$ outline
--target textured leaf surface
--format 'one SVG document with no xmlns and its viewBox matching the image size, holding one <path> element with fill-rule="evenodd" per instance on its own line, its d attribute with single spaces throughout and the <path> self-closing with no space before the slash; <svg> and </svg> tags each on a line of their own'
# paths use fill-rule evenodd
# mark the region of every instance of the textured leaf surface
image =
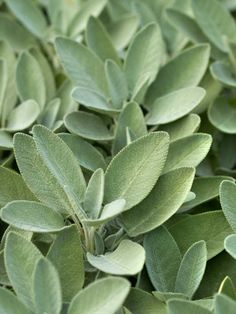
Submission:
<svg viewBox="0 0 236 314">
<path fill-rule="evenodd" d="M 168 149 L 168 141 L 169 139 L 167 134 L 163 132 L 158 132 L 156 133 L 151 133 L 133 142 L 118 153 L 111 162 L 108 167 L 105 176 L 105 198 L 106 202 L 110 202 L 116 199 L 123 198 L 126 200 L 126 210 L 134 206 L 143 200 L 149 193 L 155 184 L 162 170 L 166 157 Z M 145 145 L 145 151 L 143 148 Z"/>
<path fill-rule="evenodd" d="M 112 314 L 121 307 L 123 303 L 129 292 L 130 287 L 130 283 L 125 279 L 117 277 L 109 277 L 97 281 L 93 283 L 76 295 L 71 304 L 69 308 L 68 314 L 77 314 L 78 312 L 82 314 Z"/>
<path fill-rule="evenodd" d="M 122 215 L 122 221 L 126 230 L 130 236 L 136 236 L 154 229 L 162 224 L 166 221 L 173 215 L 174 215 L 183 203 L 191 188 L 195 172 L 193 168 L 179 168 L 160 177 L 156 184 L 150 193 L 141 203 Z"/>
<path fill-rule="evenodd" d="M 95 256 L 87 252 L 87 257 L 90 264 L 103 272 L 115 275 L 134 275 L 141 271 L 143 267 L 145 260 L 145 252 L 142 246 L 137 243 L 133 242 L 129 240 L 123 240 L 114 252 L 99 256 Z"/>
</svg>

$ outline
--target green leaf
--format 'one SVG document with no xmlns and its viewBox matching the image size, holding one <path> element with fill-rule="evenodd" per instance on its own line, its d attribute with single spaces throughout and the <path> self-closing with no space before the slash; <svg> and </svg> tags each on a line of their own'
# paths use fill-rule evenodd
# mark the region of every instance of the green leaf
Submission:
<svg viewBox="0 0 236 314">
<path fill-rule="evenodd" d="M 66 38 L 56 38 L 55 42 L 57 51 L 64 66 L 69 76 L 76 84 L 78 86 L 91 89 L 100 94 L 104 96 L 108 95 L 107 83 L 105 79 L 105 74 L 103 62 L 92 52 L 86 47 L 76 42 Z"/>
<path fill-rule="evenodd" d="M 163 125 L 161 125 L 159 129 L 168 133 L 171 141 L 175 141 L 176 140 L 190 135 L 194 133 L 199 127 L 201 121 L 199 116 L 195 114 L 190 114 L 176 121 Z"/>
<path fill-rule="evenodd" d="M 89 218 L 98 218 L 100 213 L 103 201 L 104 193 L 104 173 L 102 169 L 97 169 L 93 174 L 88 183 L 85 195 L 83 206 Z"/>
<path fill-rule="evenodd" d="M 105 205 L 102 210 L 101 213 L 100 217 L 99 217 L 96 219 L 87 219 L 83 220 L 84 223 L 89 226 L 98 227 L 103 224 L 113 219 L 120 214 L 125 210 L 125 205 L 126 203 L 124 199 L 119 199 Z"/>
<path fill-rule="evenodd" d="M 215 298 L 215 313 L 218 314 L 226 314 L 224 313 L 230 314 L 235 314 L 236 302 L 234 301 L 230 298 L 222 294 L 217 294 Z"/>
<path fill-rule="evenodd" d="M 223 181 L 221 184 L 219 193 L 220 195 L 220 201 L 222 208 L 224 214 L 228 222 L 234 231 L 236 231 L 236 198 L 235 196 L 236 186 L 234 182 L 227 181 Z"/>
<path fill-rule="evenodd" d="M 137 103 L 133 102 L 127 104 L 120 114 L 118 120 L 115 138 L 113 145 L 113 150 L 114 154 L 118 153 L 121 149 L 127 145 L 126 131 L 128 127 L 132 134 L 137 138 L 141 137 L 147 134 L 147 129 L 144 118 L 143 113 L 140 107 Z"/>
<path fill-rule="evenodd" d="M 40 113 L 40 106 L 33 100 L 29 100 L 24 102 L 19 105 L 13 110 L 11 112 L 8 118 L 7 124 L 5 128 L 8 131 L 13 132 L 23 130 L 29 128 L 34 122 L 37 118 Z"/>
<path fill-rule="evenodd" d="M 114 61 L 118 64 L 122 64 L 117 53 L 114 47 L 108 32 L 100 21 L 92 16 L 91 16 L 87 24 L 86 33 L 86 39 L 88 47 L 95 52 L 98 57 L 104 62 L 108 59 L 110 59 Z"/>
<path fill-rule="evenodd" d="M 221 3 L 215 0 L 192 0 L 192 8 L 197 22 L 203 32 L 209 39 L 212 42 L 221 50 L 225 53 L 227 50 L 223 37 L 224 36 L 233 41 L 236 41 L 236 25 L 234 20 L 227 10 L 223 6 Z"/>
<path fill-rule="evenodd" d="M 43 126 L 34 126 L 33 131 L 33 135 L 36 145 L 36 146 L 43 161 L 49 170 L 63 189 L 65 190 L 68 197 L 74 206 L 78 206 L 77 203 L 82 201 L 85 193 L 86 185 L 84 177 L 79 164 L 72 152 L 64 142 L 56 135 Z"/>
<path fill-rule="evenodd" d="M 36 5 L 34 1 L 30 0 L 6 0 L 6 2 L 9 7 L 14 14 L 21 22 L 25 27 L 37 37 L 41 39 L 45 38 L 47 34 L 47 24 L 46 19 L 42 12 L 40 10 Z"/>
<path fill-rule="evenodd" d="M 208 259 L 210 259 L 221 252 L 224 248 L 224 238 L 233 233 L 222 212 L 223 211 L 211 211 L 184 217 L 168 228 L 169 232 L 171 233 L 178 245 L 182 254 L 186 252 L 189 247 L 194 243 L 203 240 L 206 242 L 208 255 Z"/>
<path fill-rule="evenodd" d="M 211 135 L 202 133 L 198 133 L 190 136 L 185 137 L 175 141 L 170 144 L 169 152 L 163 172 L 164 173 L 168 172 L 175 169 L 182 167 L 195 167 L 199 165 L 201 161 L 205 158 L 211 146 L 212 140 Z"/>
<path fill-rule="evenodd" d="M 181 261 L 181 255 L 178 247 L 175 241 L 171 235 L 168 231 L 164 226 L 160 226 L 160 227 L 145 235 L 144 242 L 144 246 L 146 254 L 146 265 L 149 277 L 155 289 L 160 292 L 173 292 L 175 285 L 176 277 Z"/>
<path fill-rule="evenodd" d="M 68 314 L 77 314 L 78 312 L 81 314 L 112 314 L 118 310 L 122 305 L 129 292 L 130 288 L 130 284 L 127 279 L 116 277 L 108 277 L 96 281 L 88 286 L 83 290 L 76 295 L 72 301 L 68 310 Z"/>
<path fill-rule="evenodd" d="M 221 61 L 217 61 L 213 63 L 210 68 L 212 76 L 224 85 L 231 87 L 236 87 L 236 80 L 234 77 L 231 66 Z"/>
<path fill-rule="evenodd" d="M 231 234 L 233 235 L 230 235 L 225 239 L 224 244 L 225 249 L 235 260 L 236 258 L 236 236 L 235 234 Z"/>
<path fill-rule="evenodd" d="M 219 189 L 220 185 L 223 180 L 233 180 L 233 179 L 229 177 L 219 176 L 216 176 L 212 177 L 199 177 L 194 180 L 191 190 L 196 196 L 196 198 L 185 204 L 182 206 L 181 211 L 190 209 L 201 204 L 210 200 L 218 196 L 219 194 Z"/>
<path fill-rule="evenodd" d="M 66 128 L 71 132 L 84 138 L 93 140 L 102 141 L 112 140 L 113 136 L 112 132 L 108 129 L 105 123 L 102 119 L 102 118 L 94 114 L 80 111 L 78 112 L 73 112 L 66 116 L 65 121 Z"/>
<path fill-rule="evenodd" d="M 114 61 L 110 60 L 106 60 L 105 65 L 105 71 L 106 77 L 108 84 L 109 92 L 111 96 L 111 100 L 114 107 L 118 109 L 122 107 L 122 103 L 128 98 L 128 91 L 126 78 L 124 73 L 122 70 Z"/>
<path fill-rule="evenodd" d="M 87 257 L 90 264 L 100 270 L 104 272 L 109 274 L 120 275 L 134 275 L 138 273 L 142 270 L 145 260 L 145 252 L 142 246 L 137 243 L 133 242 L 129 240 L 122 240 L 114 252 L 103 255 L 95 256 L 90 253 L 87 253 Z"/>
<path fill-rule="evenodd" d="M 5 250 L 5 265 L 9 279 L 19 299 L 27 306 L 32 309 L 34 309 L 33 290 L 33 272 L 38 261 L 42 256 L 40 252 L 31 242 L 27 240 L 22 236 L 14 232 L 10 232 L 7 236 Z"/>
<path fill-rule="evenodd" d="M 168 143 L 169 139 L 167 133 L 161 132 L 155 132 L 143 137 L 131 143 L 117 154 L 112 160 L 107 169 L 105 176 L 105 201 L 108 203 L 119 198 L 124 198 L 126 201 L 126 210 L 141 202 L 151 191 L 161 173 L 162 169 L 164 165 L 168 150 Z M 145 145 L 145 151 L 143 148 Z"/>
<path fill-rule="evenodd" d="M 95 17 L 99 16 L 101 12 L 105 6 L 107 2 L 107 0 L 90 0 L 83 3 L 82 4 L 80 9 L 73 19 L 69 27 L 69 35 L 74 36 L 78 35 L 79 33 L 85 29 L 90 16 L 94 16 Z"/>
<path fill-rule="evenodd" d="M 29 231 L 41 233 L 48 232 L 54 232 L 59 231 L 65 226 L 64 221 L 62 216 L 58 213 L 50 208 L 45 206 L 40 203 L 31 201 L 14 201 L 7 204 L 2 210 L 1 215 L 1 219 L 9 224 L 21 229 Z"/>
<path fill-rule="evenodd" d="M 30 51 L 31 55 L 36 59 L 39 65 L 43 75 L 45 84 L 46 93 L 46 97 L 47 101 L 51 100 L 55 95 L 56 91 L 56 85 L 53 71 L 47 59 L 42 52 L 34 47 L 35 48 L 31 48 Z"/>
<path fill-rule="evenodd" d="M 19 133 L 14 136 L 14 148 L 16 160 L 21 173 L 23 178 L 27 185 L 40 201 L 46 205 L 60 212 L 65 213 L 71 212 L 71 204 L 65 191 L 59 183 L 54 175 L 50 171 L 44 163 L 40 156 L 35 144 L 33 138 L 27 135 Z"/>
<path fill-rule="evenodd" d="M 236 134 L 236 129 L 235 125 L 236 121 L 236 110 L 234 107 L 234 105 L 229 103 L 225 97 L 220 97 L 210 105 L 208 112 L 208 116 L 210 121 L 213 125 L 214 126 L 221 131 L 230 134 Z"/>
<path fill-rule="evenodd" d="M 35 38 L 23 27 L 12 18 L 10 16 L 6 15 L 3 13 L 4 14 L 0 14 L 0 39 L 3 40 L 7 41 L 14 50 L 18 51 L 25 50 L 31 46 L 35 45 Z"/>
<path fill-rule="evenodd" d="M 2 207 L 8 203 L 9 202 L 16 200 L 36 200 L 35 196 L 33 194 L 26 185 L 21 176 L 17 173 L 9 169 L 2 167 L 0 167 L 0 175 L 2 184 L 0 186 L 0 206 Z"/>
<path fill-rule="evenodd" d="M 149 106 L 149 112 L 146 118 L 146 123 L 149 125 L 156 125 L 169 123 L 177 120 L 183 117 L 188 114 L 201 102 L 205 95 L 205 90 L 200 87 L 187 87 L 171 93 L 156 99 L 154 103 Z"/>
<path fill-rule="evenodd" d="M 98 93 L 98 92 L 88 88 L 81 87 L 77 87 L 72 91 L 72 96 L 75 101 L 88 108 L 95 111 L 107 114 L 108 113 L 116 113 L 120 111 L 114 107 L 110 103 L 110 101 L 101 94 Z"/>
<path fill-rule="evenodd" d="M 58 274 L 54 266 L 50 262 L 49 260 L 43 258 L 38 261 L 34 274 L 34 297 L 36 310 L 36 314 L 46 313 L 61 314 L 62 301 L 61 290 Z"/>
<path fill-rule="evenodd" d="M 31 313 L 29 309 L 27 309 L 23 303 L 21 303 L 13 293 L 7 289 L 1 287 L 0 290 L 0 309 L 1 313 L 8 314 L 29 314 Z"/>
<path fill-rule="evenodd" d="M 184 300 L 170 300 L 168 303 L 168 308 L 169 314 L 211 314 L 213 312 L 207 309 L 202 306 L 190 301 Z"/>
<path fill-rule="evenodd" d="M 151 83 L 155 78 L 161 63 L 162 63 L 164 52 L 165 49 L 160 30 L 157 24 L 152 23 L 148 25 L 139 31 L 135 36 L 133 40 L 128 49 L 126 57 L 124 66 L 130 92 L 134 95 L 136 95 L 142 85 L 147 82 Z"/>
<path fill-rule="evenodd" d="M 190 298 L 192 298 L 198 287 L 201 281 L 204 274 L 207 260 L 207 253 L 206 244 L 204 241 L 200 241 L 193 244 L 187 251 L 183 257 L 180 266 L 176 279 L 175 292 L 180 293 L 186 294 Z"/>
<path fill-rule="evenodd" d="M 156 184 L 150 193 L 141 203 L 122 215 L 122 222 L 126 230 L 130 236 L 136 236 L 154 229 L 161 225 L 176 213 L 185 200 L 190 190 L 194 178 L 195 170 L 192 168 L 178 168 L 160 177 Z"/>
<path fill-rule="evenodd" d="M 5 126 L 7 117 L 11 111 L 12 111 L 15 106 L 17 99 L 17 95 L 15 78 L 16 64 L 16 59 L 14 51 L 5 41 L 0 41 L 0 59 L 4 59 L 6 66 L 5 70 L 6 70 L 4 75 L 7 75 L 7 82 L 5 87 L 4 96 L 2 100 L 0 98 L 1 102 L 1 122 L 2 126 Z M 0 83 L 2 84 L 1 88 L 3 88 L 4 83 L 2 82 Z"/>
<path fill-rule="evenodd" d="M 106 165 L 103 155 L 92 145 L 78 136 L 70 134 L 64 133 L 60 134 L 59 133 L 60 138 L 67 144 L 74 154 L 76 158 L 77 158 L 81 166 L 91 171 L 95 171 L 99 168 L 105 169 Z"/>
<path fill-rule="evenodd" d="M 230 278 L 231 277 L 226 276 L 222 282 L 218 291 L 219 293 L 223 293 L 225 295 L 230 297 L 235 300 L 236 300 L 236 290 L 234 284 Z M 225 249 L 229 248 L 228 244 L 227 246 L 225 240 Z M 233 235 L 229 236 L 226 239 L 230 238 Z"/>
<path fill-rule="evenodd" d="M 142 290 L 133 288 L 135 289 L 132 289 L 125 302 L 125 306 L 133 313 L 138 314 L 152 314 L 156 313 L 161 314 L 166 314 L 167 312 L 165 304 L 161 302 L 151 294 L 148 293 Z"/>
<path fill-rule="evenodd" d="M 156 98 L 185 87 L 193 87 L 198 85 L 204 74 L 206 70 L 208 63 L 209 59 L 210 51 L 209 45 L 205 44 L 196 45 L 195 46 L 185 50 L 176 57 L 166 64 L 160 71 L 156 79 L 149 89 L 146 100 L 147 104 L 150 105 L 154 102 Z"/>
<path fill-rule="evenodd" d="M 20 57 L 18 61 L 16 72 L 16 81 L 19 94 L 22 101 L 32 99 L 36 101 L 40 106 L 41 110 L 44 107 L 46 99 L 46 89 L 43 75 L 40 67 L 37 61 L 32 55 L 27 52 L 23 52 Z"/>
<path fill-rule="evenodd" d="M 11 150 L 13 147 L 13 138 L 11 134 L 5 131 L 1 130 L 0 131 L 0 148 L 6 150 Z"/>
<path fill-rule="evenodd" d="M 77 228 L 74 224 L 72 226 L 63 230 L 58 234 L 56 239 L 50 248 L 47 257 L 53 264 L 56 268 L 58 272 L 61 284 L 63 295 L 63 301 L 69 302 L 83 286 L 84 282 L 84 270 L 83 251 L 79 233 Z"/>
</svg>

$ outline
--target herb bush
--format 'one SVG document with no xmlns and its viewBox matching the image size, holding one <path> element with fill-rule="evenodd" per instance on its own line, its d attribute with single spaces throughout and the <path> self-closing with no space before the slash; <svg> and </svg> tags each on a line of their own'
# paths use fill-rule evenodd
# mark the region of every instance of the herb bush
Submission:
<svg viewBox="0 0 236 314">
<path fill-rule="evenodd" d="M 0 314 L 113 314 L 192 314 L 236 314 L 236 187 L 234 178 L 236 174 L 236 25 L 235 18 L 236 0 L 226 0 L 1 0 L 0 5 L 0 139 L 1 155 L 0 178 L 1 230 L 0 257 Z"/>
</svg>

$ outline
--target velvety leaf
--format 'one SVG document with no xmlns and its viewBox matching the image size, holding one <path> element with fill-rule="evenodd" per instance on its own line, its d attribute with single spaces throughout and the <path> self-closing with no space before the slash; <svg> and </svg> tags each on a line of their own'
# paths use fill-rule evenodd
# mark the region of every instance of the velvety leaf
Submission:
<svg viewBox="0 0 236 314">
<path fill-rule="evenodd" d="M 34 274 L 34 296 L 36 311 L 37 314 L 46 313 L 61 314 L 62 301 L 61 290 L 59 278 L 57 271 L 53 265 L 49 260 L 43 258 L 38 261 Z"/>
<path fill-rule="evenodd" d="M 84 223 L 89 226 L 97 227 L 113 219 L 124 211 L 126 203 L 124 199 L 119 199 L 105 205 L 102 210 L 101 213 L 100 217 L 96 219 L 87 219 L 83 220 Z"/>
<path fill-rule="evenodd" d="M 130 236 L 136 236 L 154 229 L 161 225 L 176 213 L 185 200 L 187 195 L 190 190 L 194 178 L 195 170 L 192 168 L 178 168 L 160 177 L 156 184 L 150 193 L 141 203 L 122 215 L 122 222 L 126 230 Z"/>
<path fill-rule="evenodd" d="M 178 247 L 175 241 L 171 235 L 165 227 L 161 226 L 160 227 L 145 235 L 144 242 L 144 246 L 146 254 L 146 265 L 149 277 L 152 283 L 156 290 L 160 292 L 174 291 L 175 285 L 176 277 L 181 261 L 181 255 Z"/>
<path fill-rule="evenodd" d="M 127 298 L 125 302 L 125 306 L 133 313 L 138 314 L 144 314 L 142 313 L 148 314 L 152 314 L 156 313 L 161 314 L 167 314 L 167 312 L 166 305 L 160 301 L 152 295 L 142 290 L 138 289 L 131 289 L 131 291 Z"/>
<path fill-rule="evenodd" d="M 130 128 L 129 129 L 132 133 L 137 138 L 141 137 L 147 134 L 147 129 L 142 111 L 140 107 L 137 103 L 133 102 L 129 103 L 128 103 L 122 111 L 119 116 L 118 121 L 115 138 L 113 145 L 113 151 L 116 155 L 121 149 L 127 145 L 126 132 L 127 128 Z"/>
<path fill-rule="evenodd" d="M 53 71 L 47 59 L 41 51 L 40 53 L 40 50 L 35 48 L 31 48 L 30 51 L 31 55 L 36 59 L 39 65 L 43 75 L 45 84 L 46 93 L 46 97 L 47 101 L 51 100 L 55 95 L 56 91 L 56 85 Z"/>
<path fill-rule="evenodd" d="M 92 145 L 78 136 L 70 134 L 64 133 L 60 134 L 59 133 L 60 138 L 67 144 L 74 154 L 75 156 L 78 160 L 81 166 L 89 170 L 94 171 L 99 168 L 105 169 L 106 165 L 103 155 Z"/>
<path fill-rule="evenodd" d="M 187 251 L 184 255 L 182 260 L 180 266 L 179 270 L 177 274 L 175 286 L 175 292 L 180 293 L 186 294 L 190 299 L 194 295 L 201 281 L 204 274 L 207 260 L 207 252 L 206 245 L 204 241 L 200 241 L 193 244 Z"/>
<path fill-rule="evenodd" d="M 27 306 L 32 309 L 34 308 L 33 291 L 33 272 L 39 259 L 43 256 L 38 249 L 31 242 L 27 240 L 22 236 L 14 232 L 10 232 L 7 237 L 6 241 L 5 252 L 5 265 L 9 279 L 19 299 Z"/>
<path fill-rule="evenodd" d="M 145 260 L 145 252 L 142 246 L 137 243 L 133 242 L 129 240 L 123 240 L 114 252 L 103 255 L 96 256 L 91 254 L 92 253 L 87 253 L 87 257 L 90 264 L 100 270 L 104 272 L 109 274 L 120 275 L 134 275 L 138 273 L 142 270 Z"/>
<path fill-rule="evenodd" d="M 2 287 L 0 289 L 0 311 L 5 314 L 30 314 L 31 312 L 30 310 L 26 308 L 24 304 L 20 302 L 14 294 L 10 291 L 9 290 Z"/>
<path fill-rule="evenodd" d="M 230 134 L 234 134 L 236 133 L 236 129 L 235 125 L 236 121 L 236 110 L 234 107 L 234 105 L 229 103 L 226 98 L 220 97 L 214 102 L 213 102 L 209 108 L 208 112 L 208 116 L 211 123 L 218 129 L 223 132 Z"/>
<path fill-rule="evenodd" d="M 60 214 L 46 206 L 40 203 L 31 201 L 14 201 L 9 203 L 2 209 L 1 214 L 1 219 L 9 224 L 21 229 L 39 233 L 44 232 L 55 232 L 60 230 L 65 226 L 63 218 Z"/>
<path fill-rule="evenodd" d="M 121 16 L 110 24 L 108 25 L 107 29 L 111 36 L 113 43 L 117 50 L 121 50 L 125 48 L 135 33 L 138 27 L 139 23 L 139 19 L 137 15 L 135 14 L 128 14 Z"/>
<path fill-rule="evenodd" d="M 220 82 L 225 85 L 231 87 L 236 87 L 236 80 L 232 72 L 232 68 L 227 64 L 221 61 L 216 61 L 211 65 L 210 69 L 213 77 Z"/>
<path fill-rule="evenodd" d="M 75 225 L 65 229 L 58 234 L 56 239 L 50 248 L 47 257 L 53 264 L 56 268 L 58 272 L 61 284 L 63 297 L 63 301 L 69 302 L 83 286 L 84 282 L 84 270 L 83 251 L 79 233 L 79 231 Z"/>
<path fill-rule="evenodd" d="M 236 41 L 236 36 L 235 34 L 236 30 L 236 26 L 235 22 L 231 16 L 219 1 L 213 0 L 193 0 L 192 5 L 193 11 L 197 22 L 203 32 L 219 49 L 223 51 L 227 51 L 223 37 L 224 36 L 233 41 Z"/>
<path fill-rule="evenodd" d="M 104 173 L 102 169 L 97 169 L 93 174 L 88 183 L 85 195 L 83 206 L 89 218 L 98 218 L 100 213 L 103 201 L 104 193 Z"/>
<path fill-rule="evenodd" d="M 70 39 L 64 38 L 57 38 L 55 42 L 57 51 L 66 70 L 70 77 L 76 84 L 78 86 L 91 89 L 95 91 L 104 96 L 107 95 L 107 83 L 105 79 L 105 75 L 104 68 L 102 61 L 86 47 Z"/>
<path fill-rule="evenodd" d="M 1 40 L 5 40 L 12 46 L 14 50 L 19 51 L 24 50 L 35 44 L 35 38 L 23 27 L 16 21 L 14 19 L 7 15 L 3 13 L 4 14 L 0 14 L 0 38 Z"/>
<path fill-rule="evenodd" d="M 33 100 L 29 100 L 22 103 L 13 110 L 10 114 L 8 118 L 8 121 L 5 129 L 11 132 L 13 132 L 23 130 L 29 128 L 37 118 L 40 113 L 40 106 Z"/>
<path fill-rule="evenodd" d="M 101 58 L 101 60 L 105 62 L 105 60 L 110 59 L 114 61 L 118 64 L 120 64 L 121 63 L 118 55 L 114 47 L 110 37 L 107 31 L 101 22 L 97 19 L 92 16 L 91 16 L 87 24 L 86 33 L 86 39 L 88 47 L 95 52 L 97 56 Z"/>
<path fill-rule="evenodd" d="M 236 236 L 235 234 L 231 234 L 233 235 L 230 235 L 225 239 L 224 244 L 225 249 L 235 260 L 236 258 Z"/>
<path fill-rule="evenodd" d="M 151 133 L 133 142 L 118 153 L 112 160 L 107 169 L 105 176 L 105 201 L 108 203 L 119 198 L 124 198 L 126 201 L 126 210 L 141 202 L 149 193 L 155 184 L 161 173 L 166 157 L 168 149 L 168 141 L 169 139 L 167 134 L 163 132 L 158 132 L 156 133 Z M 143 148 L 145 145 L 145 151 Z"/>
<path fill-rule="evenodd" d="M 39 104 L 41 109 L 44 107 L 46 99 L 46 89 L 45 85 L 44 78 L 39 65 L 36 59 L 32 55 L 27 52 L 23 52 L 20 57 L 18 61 L 16 72 L 16 79 L 18 91 L 21 99 L 26 100 L 33 99 Z"/>
<path fill-rule="evenodd" d="M 222 294 L 219 295 L 216 295 L 215 300 L 215 313 L 218 314 L 226 314 L 224 313 L 230 314 L 235 314 L 236 302 L 234 301 L 230 298 Z"/>
<path fill-rule="evenodd" d="M 223 181 L 221 184 L 219 193 L 220 195 L 220 201 L 222 208 L 224 214 L 228 222 L 234 231 L 236 230 L 236 198 L 235 196 L 236 186 L 234 182 L 227 181 Z"/>
<path fill-rule="evenodd" d="M 153 23 L 148 25 L 139 31 L 135 36 L 132 42 L 129 47 L 125 61 L 125 65 L 124 66 L 130 92 L 135 96 L 137 92 L 144 83 L 148 81 L 150 83 L 154 80 L 160 65 L 163 59 L 164 49 L 164 45 L 158 25 Z"/>
<path fill-rule="evenodd" d="M 6 0 L 7 5 L 8 5 L 11 10 L 26 28 L 36 36 L 42 39 L 46 37 L 47 33 L 47 23 L 45 17 L 38 7 L 36 5 L 34 1 L 30 0 Z"/>
<path fill-rule="evenodd" d="M 177 168 L 182 167 L 196 167 L 206 156 L 211 146 L 212 140 L 211 135 L 202 133 L 198 133 L 180 139 L 173 142 L 170 145 L 169 151 L 167 159 L 163 172 L 165 173 Z"/>
<path fill-rule="evenodd" d="M 168 303 L 168 308 L 169 314 L 211 314 L 212 312 L 202 306 L 190 301 L 184 300 L 170 300 Z"/>
<path fill-rule="evenodd" d="M 232 234 L 232 230 L 226 220 L 222 212 L 220 211 L 212 211 L 210 212 L 206 212 L 185 217 L 168 228 L 169 232 L 171 233 L 180 249 L 181 253 L 185 253 L 188 248 L 194 243 L 203 240 L 206 242 L 208 255 L 208 259 L 210 259 L 221 252 L 224 248 L 224 239 L 230 234 Z"/>
<path fill-rule="evenodd" d="M 154 103 L 149 106 L 149 112 L 146 118 L 146 123 L 149 125 L 156 125 L 169 123 L 179 119 L 191 112 L 201 101 L 205 95 L 205 91 L 200 87 L 188 87 L 171 93 L 156 99 Z"/>
<path fill-rule="evenodd" d="M 220 185 L 223 180 L 233 180 L 233 179 L 229 177 L 219 176 L 215 176 L 213 177 L 201 177 L 195 178 L 194 182 L 193 180 L 193 185 L 191 189 L 192 192 L 195 193 L 196 196 L 197 197 L 182 206 L 181 211 L 190 209 L 201 204 L 210 200 L 218 196 L 219 194 L 219 189 Z"/>
<path fill-rule="evenodd" d="M 209 45 L 205 44 L 201 44 L 187 49 L 182 52 L 163 67 L 160 71 L 156 79 L 149 89 L 146 100 L 148 105 L 150 105 L 154 102 L 156 98 L 185 87 L 197 86 L 204 74 L 206 70 L 208 64 L 209 56 L 210 52 Z"/>
<path fill-rule="evenodd" d="M 236 290 L 234 284 L 230 278 L 231 277 L 226 276 L 222 282 L 221 284 L 218 292 L 221 293 L 222 293 L 227 296 L 228 296 L 234 300 L 236 300 Z M 227 245 L 225 240 L 225 249 Z M 232 236 L 228 236 L 226 239 L 231 237 Z"/>
<path fill-rule="evenodd" d="M 108 277 L 96 281 L 88 286 L 83 290 L 76 295 L 72 301 L 68 310 L 68 314 L 77 314 L 78 312 L 81 314 L 112 314 L 118 310 L 122 305 L 129 292 L 130 288 L 130 283 L 126 279 L 117 277 Z"/>
<path fill-rule="evenodd" d="M 71 212 L 71 204 L 68 199 L 68 197 L 62 186 L 59 183 L 56 178 L 50 171 L 44 163 L 38 151 L 34 142 L 33 138 L 27 135 L 19 133 L 14 136 L 14 148 L 16 160 L 21 173 L 23 178 L 28 186 L 31 190 L 41 202 L 50 207 L 58 211 L 65 213 Z"/>
<path fill-rule="evenodd" d="M 0 186 L 0 205 L 1 207 L 5 205 L 9 202 L 16 200 L 36 200 L 35 196 L 33 194 L 26 185 L 21 176 L 17 173 L 9 169 L 2 167 L 0 167 L 0 175 L 2 184 Z"/>
<path fill-rule="evenodd" d="M 110 104 L 110 101 L 101 94 L 91 89 L 82 87 L 76 87 L 73 91 L 72 96 L 75 101 L 88 108 L 92 110 L 97 111 L 103 113 L 113 113 L 120 112 Z"/>
<path fill-rule="evenodd" d="M 113 136 L 112 132 L 109 130 L 104 122 L 100 117 L 95 115 L 95 114 L 80 111 L 78 112 L 73 112 L 65 117 L 65 124 L 68 130 L 73 133 L 87 139 L 102 141 L 112 140 Z"/>
<path fill-rule="evenodd" d="M 201 121 L 199 116 L 195 114 L 191 114 L 176 121 L 163 125 L 161 125 L 159 129 L 168 133 L 171 141 L 174 141 L 181 138 L 188 136 L 192 134 L 199 128 L 200 122 Z"/>
<path fill-rule="evenodd" d="M 72 207 L 77 206 L 77 203 L 82 201 L 85 192 L 86 186 L 85 180 L 79 164 L 72 152 L 64 142 L 56 135 L 50 131 L 46 128 L 41 126 L 35 126 L 33 129 L 33 134 L 36 146 L 43 161 L 47 167 L 51 172 L 65 191 L 69 199 L 72 203 Z"/>
<path fill-rule="evenodd" d="M 69 28 L 69 34 L 73 36 L 77 35 L 78 34 L 85 29 L 86 26 L 90 16 L 96 17 L 100 14 L 107 2 L 107 0 L 90 0 L 83 3 L 80 9 L 73 19 Z"/>
<path fill-rule="evenodd" d="M 105 64 L 105 71 L 106 77 L 108 84 L 109 92 L 111 96 L 112 103 L 116 109 L 117 107 L 118 109 L 122 107 L 122 103 L 127 99 L 128 95 L 128 90 L 126 78 L 125 74 L 121 68 L 113 61 L 111 60 L 107 60 Z"/>
</svg>

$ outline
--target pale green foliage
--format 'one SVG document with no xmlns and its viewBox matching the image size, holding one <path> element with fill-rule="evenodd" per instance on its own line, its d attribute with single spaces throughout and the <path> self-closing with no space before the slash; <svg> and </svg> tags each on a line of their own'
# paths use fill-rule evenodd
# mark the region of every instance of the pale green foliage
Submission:
<svg viewBox="0 0 236 314">
<path fill-rule="evenodd" d="M 236 4 L 233 0 L 0 0 L 0 244 L 0 314 L 229 314 L 236 312 L 236 95 Z"/>
</svg>

